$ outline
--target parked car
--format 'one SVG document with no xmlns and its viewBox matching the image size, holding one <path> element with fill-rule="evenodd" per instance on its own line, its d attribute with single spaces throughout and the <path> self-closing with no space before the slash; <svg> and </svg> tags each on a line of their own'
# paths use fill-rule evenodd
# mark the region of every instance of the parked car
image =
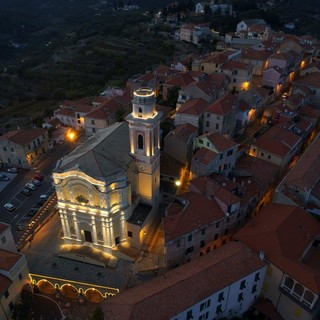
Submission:
<svg viewBox="0 0 320 320">
<path fill-rule="evenodd" d="M 41 184 L 42 183 L 38 180 L 34 179 L 34 181 L 33 179 L 31 183 L 35 185 L 36 186 L 40 186 Z"/>
<path fill-rule="evenodd" d="M 21 193 L 26 196 L 30 196 L 31 194 L 31 193 L 30 189 L 29 189 L 25 187 L 21 190 L 20 189 L 20 193 Z"/>
<path fill-rule="evenodd" d="M 45 178 L 41 175 L 36 175 L 36 177 L 35 175 L 33 179 L 36 180 L 40 181 L 41 183 L 44 179 Z"/>
<path fill-rule="evenodd" d="M 36 187 L 33 183 L 30 182 L 26 184 L 25 187 L 33 191 L 34 189 L 35 191 Z"/>
<path fill-rule="evenodd" d="M 14 205 L 10 203 L 6 203 L 4 206 L 4 208 L 11 212 L 12 211 L 14 211 L 16 209 Z"/>
<path fill-rule="evenodd" d="M 41 194 L 39 198 L 41 199 L 39 200 L 44 200 L 45 201 L 49 199 L 49 196 L 44 194 L 42 196 Z"/>
<path fill-rule="evenodd" d="M 7 175 L 0 173 L 0 181 L 8 181 L 9 179 L 9 177 Z"/>
<path fill-rule="evenodd" d="M 11 173 L 17 173 L 18 172 L 17 168 L 13 167 L 11 169 L 10 167 L 7 171 Z"/>
</svg>

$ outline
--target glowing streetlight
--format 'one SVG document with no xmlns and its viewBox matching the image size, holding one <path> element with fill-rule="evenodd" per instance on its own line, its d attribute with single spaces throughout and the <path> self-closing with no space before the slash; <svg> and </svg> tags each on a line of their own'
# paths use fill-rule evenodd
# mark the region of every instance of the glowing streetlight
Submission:
<svg viewBox="0 0 320 320">
<path fill-rule="evenodd" d="M 76 137 L 76 133 L 74 131 L 70 130 L 67 134 L 67 137 L 69 141 L 74 141 Z"/>
<path fill-rule="evenodd" d="M 181 183 L 178 179 L 176 182 L 175 180 L 175 185 L 178 186 L 182 185 L 181 184 Z"/>
</svg>

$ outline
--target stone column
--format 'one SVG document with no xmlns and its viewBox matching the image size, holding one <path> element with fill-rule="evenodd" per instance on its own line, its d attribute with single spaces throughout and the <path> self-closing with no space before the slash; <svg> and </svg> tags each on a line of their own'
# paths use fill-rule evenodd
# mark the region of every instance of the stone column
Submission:
<svg viewBox="0 0 320 320">
<path fill-rule="evenodd" d="M 97 237 L 97 233 L 96 224 L 95 217 L 92 217 L 91 220 L 92 229 L 90 230 L 92 230 L 92 234 L 93 244 L 96 244 L 97 246 L 98 242 Z"/>
<path fill-rule="evenodd" d="M 79 228 L 77 217 L 76 212 L 73 212 L 72 215 L 73 215 L 73 219 L 76 233 L 77 238 L 77 242 L 78 241 L 82 242 L 81 234 Z"/>
</svg>

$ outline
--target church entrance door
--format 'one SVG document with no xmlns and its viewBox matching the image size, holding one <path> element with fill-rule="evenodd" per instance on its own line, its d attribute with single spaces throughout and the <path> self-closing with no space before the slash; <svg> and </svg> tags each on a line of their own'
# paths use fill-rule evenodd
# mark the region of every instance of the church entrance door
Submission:
<svg viewBox="0 0 320 320">
<path fill-rule="evenodd" d="M 92 244 L 92 236 L 90 231 L 84 230 L 85 243 L 86 242 L 91 242 Z"/>
</svg>

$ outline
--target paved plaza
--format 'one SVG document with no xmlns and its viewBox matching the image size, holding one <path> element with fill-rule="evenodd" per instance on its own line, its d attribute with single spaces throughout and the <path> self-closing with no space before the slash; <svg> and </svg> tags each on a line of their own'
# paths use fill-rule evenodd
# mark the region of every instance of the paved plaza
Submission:
<svg viewBox="0 0 320 320">
<path fill-rule="evenodd" d="M 65 249 L 64 243 L 62 237 L 62 231 L 59 217 L 56 213 L 51 220 L 33 237 L 32 241 L 26 244 L 22 251 L 26 256 L 30 273 L 42 276 L 48 279 L 65 279 L 66 282 L 86 283 L 110 288 L 109 293 L 117 293 L 117 289 L 122 290 L 129 286 L 130 287 L 150 278 L 158 273 L 156 269 L 164 267 L 164 258 L 161 254 L 161 249 L 154 241 L 146 251 L 142 252 L 132 250 L 132 256 L 135 256 L 131 260 L 123 259 L 115 259 L 110 256 L 91 250 L 91 248 L 84 246 L 78 248 Z"/>
</svg>

